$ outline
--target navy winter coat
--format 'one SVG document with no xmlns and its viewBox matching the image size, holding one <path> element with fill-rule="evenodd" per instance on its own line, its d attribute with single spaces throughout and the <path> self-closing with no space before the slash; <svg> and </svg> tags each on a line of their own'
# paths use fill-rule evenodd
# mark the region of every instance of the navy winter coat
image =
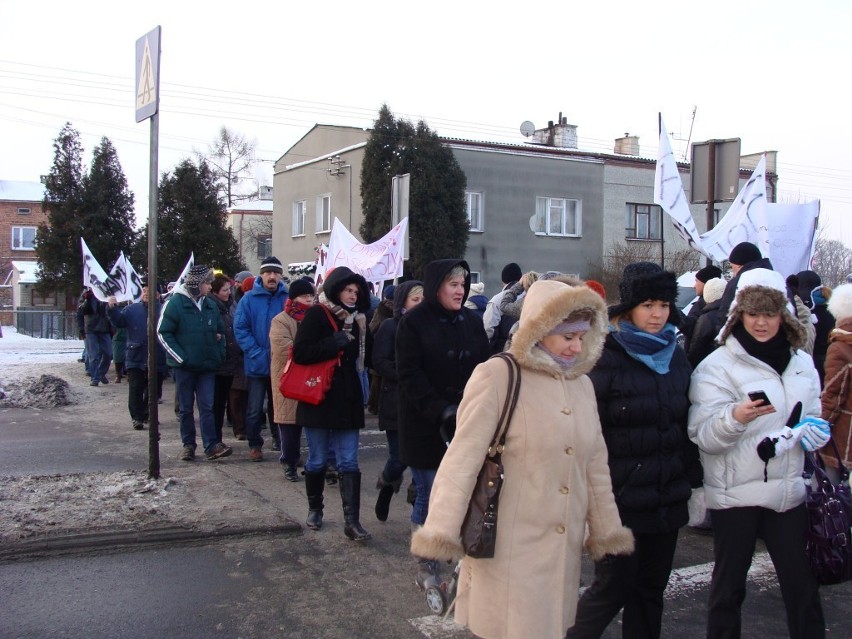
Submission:
<svg viewBox="0 0 852 639">
<path fill-rule="evenodd" d="M 234 320 L 234 333 L 236 340 L 244 355 L 244 368 L 246 376 L 255 377 L 270 377 L 271 348 L 269 336 L 272 320 L 277 314 L 283 311 L 288 295 L 287 287 L 280 281 L 275 292 L 271 292 L 264 287 L 261 277 L 258 275 L 251 290 L 240 299 Z"/>
<path fill-rule="evenodd" d="M 110 322 L 117 328 L 127 328 L 127 339 L 125 363 L 125 368 L 147 370 L 148 358 L 148 337 L 147 333 L 148 305 L 140 301 L 123 307 L 115 306 L 107 310 Z M 157 348 L 157 370 L 164 374 L 166 370 L 166 354 L 159 342 Z M 159 318 L 161 309 L 158 303 L 156 307 L 155 317 Z"/>
</svg>

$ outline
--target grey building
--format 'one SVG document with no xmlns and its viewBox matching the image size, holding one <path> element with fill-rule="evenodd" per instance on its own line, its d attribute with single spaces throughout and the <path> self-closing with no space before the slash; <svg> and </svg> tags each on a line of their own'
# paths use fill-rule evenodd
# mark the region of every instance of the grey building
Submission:
<svg viewBox="0 0 852 639">
<path fill-rule="evenodd" d="M 487 296 L 499 291 L 501 270 L 507 262 L 518 262 L 524 270 L 553 270 L 601 279 L 606 266 L 619 270 L 618 259 L 650 259 L 676 270 L 698 267 L 700 255 L 687 247 L 661 209 L 653 203 L 655 159 L 638 157 L 638 138 L 627 135 L 614 141 L 613 153 L 584 152 L 576 148 L 576 127 L 561 120 L 531 134 L 526 143 L 510 144 L 443 138 L 467 176 L 466 198 L 470 232 L 466 257 L 477 280 L 485 282 Z M 274 175 L 273 250 L 284 261 L 297 264 L 313 260 L 315 246 L 326 242 L 335 216 L 356 236 L 362 220 L 359 180 L 368 130 L 347 127 L 316 125 L 276 162 Z M 706 230 L 705 205 L 693 205 L 693 215 L 700 232 Z M 680 164 L 681 176 L 686 190 L 689 185 L 689 164 Z M 716 204 L 716 216 L 721 218 L 728 206 Z M 741 182 L 749 177 L 752 168 L 741 170 Z"/>
</svg>

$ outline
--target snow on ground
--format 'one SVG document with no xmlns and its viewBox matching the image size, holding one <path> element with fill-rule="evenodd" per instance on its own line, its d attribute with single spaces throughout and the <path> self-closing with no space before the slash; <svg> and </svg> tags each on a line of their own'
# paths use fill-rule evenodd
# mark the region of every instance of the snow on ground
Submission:
<svg viewBox="0 0 852 639">
<path fill-rule="evenodd" d="M 16 327 L 8 326 L 3 326 L 0 341 L 0 375 L 4 375 L 8 364 L 43 364 L 73 362 L 80 358 L 85 343 L 81 340 L 62 340 L 35 338 L 17 333 Z M 32 371 L 29 375 L 47 371 L 42 365 L 37 371 Z"/>
</svg>

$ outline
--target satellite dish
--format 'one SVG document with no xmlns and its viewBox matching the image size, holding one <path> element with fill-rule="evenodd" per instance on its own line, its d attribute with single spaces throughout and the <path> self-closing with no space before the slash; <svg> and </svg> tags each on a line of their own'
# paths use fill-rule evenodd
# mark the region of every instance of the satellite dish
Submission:
<svg viewBox="0 0 852 639">
<path fill-rule="evenodd" d="M 530 137 L 535 132 L 535 128 L 534 124 L 530 121 L 524 121 L 520 126 L 520 131 L 524 137 Z"/>
</svg>

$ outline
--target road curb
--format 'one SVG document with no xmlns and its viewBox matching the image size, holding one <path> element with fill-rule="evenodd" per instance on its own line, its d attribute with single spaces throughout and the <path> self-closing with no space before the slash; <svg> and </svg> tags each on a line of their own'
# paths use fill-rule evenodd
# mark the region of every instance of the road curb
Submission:
<svg viewBox="0 0 852 639">
<path fill-rule="evenodd" d="M 301 524 L 288 519 L 285 523 L 278 525 L 230 528 L 224 528 L 220 530 L 201 530 L 182 527 L 164 527 L 140 531 L 134 530 L 123 530 L 51 536 L 5 544 L 0 551 L 0 560 L 18 558 L 27 556 L 101 549 L 106 549 L 193 541 L 216 540 L 231 537 L 265 534 L 288 535 L 297 535 L 302 533 Z"/>
</svg>

